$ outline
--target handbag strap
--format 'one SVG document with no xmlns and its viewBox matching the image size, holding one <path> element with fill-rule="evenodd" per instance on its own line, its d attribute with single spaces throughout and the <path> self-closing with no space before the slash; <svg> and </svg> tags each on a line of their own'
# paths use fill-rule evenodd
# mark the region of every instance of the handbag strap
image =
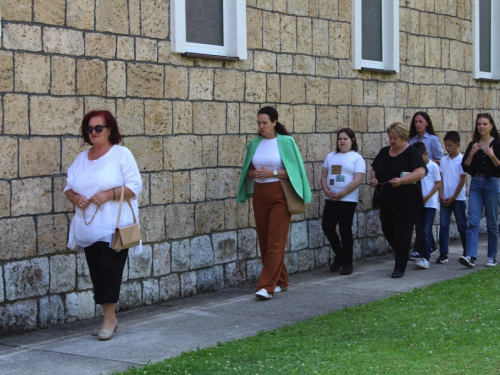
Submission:
<svg viewBox="0 0 500 375">
<path fill-rule="evenodd" d="M 121 190 L 120 199 L 119 209 L 118 212 L 116 226 L 117 230 L 119 228 L 119 224 L 120 220 L 124 197 L 124 192 L 125 186 L 122 186 Z M 137 220 L 133 209 L 130 201 L 131 200 L 127 200 L 127 202 L 132 212 L 134 223 L 137 223 Z"/>
</svg>

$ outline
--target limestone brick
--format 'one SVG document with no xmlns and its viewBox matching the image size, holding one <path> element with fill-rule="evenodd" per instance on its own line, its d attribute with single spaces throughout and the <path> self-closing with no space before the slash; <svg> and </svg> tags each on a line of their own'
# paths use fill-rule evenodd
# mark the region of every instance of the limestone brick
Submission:
<svg viewBox="0 0 500 375">
<path fill-rule="evenodd" d="M 61 26 L 64 25 L 65 19 L 65 0 L 34 0 L 33 4 L 34 16 L 34 21 L 38 23 L 52 24 Z"/>
<path fill-rule="evenodd" d="M 49 293 L 60 293 L 74 290 L 76 285 L 76 259 L 74 254 L 68 254 L 66 255 L 57 255 L 50 258 L 50 284 Z"/>
<path fill-rule="evenodd" d="M 367 108 L 361 107 L 351 107 L 349 110 L 349 127 L 353 129 L 356 132 L 367 132 Z"/>
<path fill-rule="evenodd" d="M 140 3 L 141 27 L 141 34 L 147 37 L 159 39 L 165 39 L 170 35 L 168 20 L 170 19 L 169 14 L 169 3 L 166 1 L 142 0 Z"/>
<path fill-rule="evenodd" d="M 125 146 L 130 149 L 136 160 L 140 171 L 159 171 L 163 169 L 163 163 L 162 140 L 160 137 L 127 137 L 124 141 Z"/>
<path fill-rule="evenodd" d="M 385 123 L 384 121 L 385 126 L 383 128 L 382 126 L 383 137 L 386 137 L 385 134 L 386 127 L 390 124 L 394 123 L 395 122 L 400 122 L 405 119 L 404 113 L 404 109 L 402 108 L 385 108 Z M 406 117 L 407 120 L 403 122 L 405 122 L 408 126 L 411 119 L 411 117 Z M 371 131 L 371 129 L 369 126 L 369 131 Z M 411 113 L 411 116 L 413 116 L 413 113 Z"/>
<path fill-rule="evenodd" d="M 180 282 L 178 274 L 171 274 L 166 276 L 159 279 L 159 300 L 163 302 L 166 301 L 177 298 L 179 297 L 180 289 Z"/>
<path fill-rule="evenodd" d="M 167 167 L 172 170 L 200 168 L 202 165 L 202 157 L 201 159 L 202 152 L 201 137 L 197 136 L 177 136 L 175 137 L 169 137 L 164 140 L 164 162 Z"/>
<path fill-rule="evenodd" d="M 295 55 L 293 61 L 293 71 L 295 74 L 299 74 L 314 75 L 315 73 L 316 64 L 315 58 L 311 56 L 301 55 Z"/>
<path fill-rule="evenodd" d="M 409 100 L 408 102 L 410 107 L 420 107 L 420 86 L 414 85 L 410 85 L 409 88 Z"/>
<path fill-rule="evenodd" d="M 128 83 L 127 81 L 128 95 L 131 96 L 158 98 L 163 98 L 164 70 L 162 66 L 150 64 L 140 63 L 138 64 L 128 64 L 127 71 Z"/>
<path fill-rule="evenodd" d="M 316 61 L 316 76 L 337 77 L 339 69 L 337 61 L 333 59 L 329 58 L 317 58 Z"/>
<path fill-rule="evenodd" d="M 309 3 L 308 1 L 298 0 L 288 0 L 288 7 L 287 9 L 290 14 L 305 16 L 309 16 Z"/>
<path fill-rule="evenodd" d="M 387 82 L 379 82 L 378 87 L 378 105 L 386 107 L 392 106 L 391 107 L 396 105 L 396 87 L 395 83 Z"/>
<path fill-rule="evenodd" d="M 329 97 L 330 99 L 329 103 L 333 105 L 344 105 L 351 104 L 352 100 L 352 92 L 355 91 L 352 85 L 353 81 L 349 80 L 341 80 L 335 79 L 330 81 L 330 93 Z M 355 81 L 354 80 L 355 84 L 359 84 L 359 81 Z"/>
<path fill-rule="evenodd" d="M 295 104 L 296 103 L 301 103 L 305 102 L 305 77 L 297 76 L 292 76 L 286 75 L 281 77 L 281 94 L 282 102 Z"/>
<path fill-rule="evenodd" d="M 188 70 L 183 67 L 179 67 L 165 66 L 165 98 L 180 99 L 186 99 L 188 94 Z M 217 84 L 216 87 L 217 90 Z"/>
<path fill-rule="evenodd" d="M 57 138 L 30 138 L 28 139 L 19 139 L 19 177 L 27 177 L 60 174 L 60 140 Z"/>
<path fill-rule="evenodd" d="M 195 209 L 195 234 L 205 234 L 210 233 L 214 231 L 220 231 L 224 229 L 224 202 L 220 201 L 211 201 L 207 202 L 201 203 L 196 204 Z"/>
<path fill-rule="evenodd" d="M 41 55 L 22 53 L 16 54 L 15 65 L 15 87 L 16 91 L 36 93 L 48 93 L 50 86 L 50 57 Z M 36 65 L 37 69 L 33 69 Z"/>
<path fill-rule="evenodd" d="M 4 266 L 5 280 L 5 294 L 6 300 L 10 301 L 44 295 L 48 292 L 49 286 L 49 262 L 47 258 L 36 258 L 34 259 L 8 263 Z"/>
<path fill-rule="evenodd" d="M 195 238 L 191 240 L 190 247 L 190 269 L 194 270 L 197 269 L 213 265 L 214 263 L 214 255 L 211 241 L 209 236 L 200 236 Z"/>
<path fill-rule="evenodd" d="M 173 202 L 173 183 L 172 172 L 168 171 L 160 171 L 162 172 L 152 173 L 150 176 L 151 186 L 150 191 L 152 204 L 165 204 Z"/>
<path fill-rule="evenodd" d="M 257 7 L 262 9 L 273 10 L 273 0 L 257 0 L 257 4 L 256 5 Z M 247 4 L 248 6 L 248 3 Z"/>
<path fill-rule="evenodd" d="M 294 107 L 294 126 L 293 133 L 309 133 L 314 132 L 315 126 L 315 106 L 309 105 L 298 105 Z"/>
<path fill-rule="evenodd" d="M 466 105 L 466 101 L 465 88 L 461 87 L 452 87 L 452 98 L 453 96 L 452 104 L 453 108 L 459 109 L 463 109 Z"/>
<path fill-rule="evenodd" d="M 51 296 L 40 298 L 39 303 L 39 311 L 38 315 L 40 327 L 46 327 L 50 326 L 63 324 L 65 320 L 63 298 L 59 295 L 55 295 Z"/>
<path fill-rule="evenodd" d="M 78 134 L 83 113 L 83 101 L 79 98 L 75 98 L 39 96 L 33 96 L 30 100 L 30 126 L 31 134 L 36 135 L 55 135 L 70 134 L 74 135 Z"/>
<path fill-rule="evenodd" d="M 19 21 L 23 21 L 28 22 L 32 20 L 32 0 L 2 0 L 2 20 Z"/>
<path fill-rule="evenodd" d="M 224 288 L 224 268 L 222 265 L 196 271 L 197 276 L 196 289 L 199 293 L 203 293 L 213 291 L 220 290 Z"/>
<path fill-rule="evenodd" d="M 106 66 L 104 62 L 100 60 L 77 60 L 77 93 L 80 95 L 88 95 L 105 96 L 106 92 Z"/>
<path fill-rule="evenodd" d="M 313 25 L 312 29 L 313 37 L 313 54 L 319 56 L 328 56 L 329 52 L 329 22 L 325 20 L 313 19 Z"/>
<path fill-rule="evenodd" d="M 251 225 L 249 221 L 249 207 L 248 200 L 245 204 L 236 203 L 234 196 L 224 200 L 225 216 L 225 229 L 232 230 L 241 228 L 245 228 Z"/>
<path fill-rule="evenodd" d="M 363 105 L 364 100 L 363 93 L 364 95 L 363 86 L 363 81 L 361 80 L 348 80 L 351 84 L 351 104 L 354 105 Z M 333 88 L 339 87 L 342 83 L 338 82 L 334 79 L 332 82 L 332 90 L 333 92 Z M 340 86 L 340 90 L 342 90 L 342 86 Z M 345 93 L 343 93 L 347 96 L 349 94 Z M 347 80 L 342 81 L 346 83 Z M 340 103 L 343 104 L 349 104 L 347 103 Z M 331 96 L 333 97 L 333 93 Z"/>
<path fill-rule="evenodd" d="M 263 43 L 263 48 L 266 50 L 278 52 L 280 51 L 280 15 L 277 13 L 263 12 L 263 37 L 262 35 Z"/>
<path fill-rule="evenodd" d="M 445 37 L 446 37 L 453 40 L 460 40 L 460 20 L 456 18 L 452 17 L 446 17 L 445 20 Z"/>
<path fill-rule="evenodd" d="M 257 254 L 256 250 L 257 248 L 257 235 L 255 229 L 242 229 L 237 231 L 238 245 L 238 260 L 243 260 L 255 258 Z"/>
<path fill-rule="evenodd" d="M 213 69 L 208 69 L 194 68 L 189 71 L 189 99 L 196 100 L 213 100 L 213 88 L 214 78 Z"/>
<path fill-rule="evenodd" d="M 212 237 L 214 256 L 214 263 L 219 264 L 228 263 L 237 260 L 237 233 L 234 231 L 230 232 L 218 233 L 213 233 Z"/>
<path fill-rule="evenodd" d="M 230 197 L 234 195 L 234 187 L 230 181 L 236 181 L 239 179 L 240 169 L 220 168 L 216 169 L 210 170 L 207 171 L 207 189 L 206 194 L 207 200 L 211 200 L 222 199 Z"/>
<path fill-rule="evenodd" d="M 83 32 L 74 30 L 45 27 L 43 31 L 43 51 L 46 53 L 80 56 L 84 55 L 84 39 Z"/>
<path fill-rule="evenodd" d="M 143 251 L 138 254 L 134 254 L 129 251 L 128 263 L 129 261 L 128 280 L 140 278 L 145 278 L 151 276 L 152 272 L 152 266 L 153 262 L 152 253 L 152 246 L 143 246 Z"/>
<path fill-rule="evenodd" d="M 255 134 L 258 132 L 256 120 L 258 111 L 259 111 L 260 107 L 258 104 L 250 104 L 242 103 L 240 109 L 241 107 L 240 114 L 240 123 L 241 133 Z M 278 113 L 283 113 L 278 109 L 277 107 Z M 280 116 L 280 122 L 284 119 Z"/>
<path fill-rule="evenodd" d="M 3 48 L 8 49 L 30 51 L 41 51 L 42 45 L 42 38 L 41 27 L 19 24 L 12 24 L 8 23 L 2 26 Z M 2 3 L 2 18 L 4 18 L 4 7 Z"/>
<path fill-rule="evenodd" d="M 452 95 L 451 86 L 441 85 L 437 86 L 436 99 L 436 106 L 439 107 L 444 107 L 448 108 L 452 106 Z"/>
<path fill-rule="evenodd" d="M 287 0 L 274 0 L 274 10 L 275 12 L 286 13 L 287 9 Z"/>
<path fill-rule="evenodd" d="M 472 34 L 473 36 L 472 27 L 472 22 L 469 20 L 461 20 L 460 23 L 460 34 L 461 32 L 460 40 L 463 42 L 468 43 L 472 43 Z"/>
<path fill-rule="evenodd" d="M 425 38 L 420 36 L 410 35 L 409 39 L 408 54 L 408 61 L 411 61 L 412 65 L 419 66 L 424 66 L 425 53 L 424 49 L 425 45 Z"/>
<path fill-rule="evenodd" d="M 169 41 L 163 40 L 158 42 L 158 61 L 159 63 L 183 66 L 194 66 L 195 59 L 182 56 L 180 53 L 173 53 L 171 49 L 171 42 Z M 251 52 L 248 55 L 251 60 Z"/>
<path fill-rule="evenodd" d="M 3 250 L 0 254 L 0 260 L 5 261 L 5 260 L 20 259 L 35 255 L 36 251 L 36 236 L 35 225 L 33 217 L 24 217 L 20 218 L 0 219 L 0 245 Z M 12 246 L 12 244 L 16 244 L 16 246 Z"/>
<path fill-rule="evenodd" d="M 191 201 L 193 202 L 200 201 L 204 201 L 206 198 L 206 187 L 207 183 L 206 176 L 206 170 L 195 170 L 190 172 L 190 181 Z"/>
<path fill-rule="evenodd" d="M 297 30 L 296 29 L 296 17 L 283 15 L 281 17 L 280 33 L 281 41 L 281 52 L 295 53 L 296 51 Z M 290 13 L 290 7 L 289 10 Z"/>
<path fill-rule="evenodd" d="M 458 70 L 463 71 L 464 69 L 464 44 L 459 42 L 460 41 L 451 40 L 450 43 L 450 68 L 454 70 Z"/>
<path fill-rule="evenodd" d="M 396 102 L 396 106 L 401 107 L 406 107 L 408 102 L 408 85 L 405 83 L 397 83 L 395 84 L 396 92 L 396 98 L 395 96 Z"/>
<path fill-rule="evenodd" d="M 159 242 L 165 240 L 165 206 L 150 206 L 141 208 L 139 213 L 140 219 L 141 233 L 143 237 L 143 242 Z"/>
<path fill-rule="evenodd" d="M 224 284 L 225 282 L 225 287 L 230 288 L 235 287 L 242 286 L 246 280 L 245 269 L 245 262 L 233 262 L 224 265 L 224 271 L 225 277 Z"/>
<path fill-rule="evenodd" d="M 117 112 L 116 117 L 118 121 L 122 135 L 128 136 L 131 135 L 137 135 L 144 134 L 144 101 L 139 99 L 119 99 L 117 102 Z"/>
<path fill-rule="evenodd" d="M 291 251 L 295 251 L 307 248 L 308 244 L 307 221 L 301 221 L 303 222 L 291 223 L 290 236 L 289 240 L 290 246 Z"/>
<path fill-rule="evenodd" d="M 339 0 L 338 2 L 338 6 L 339 20 L 342 21 L 350 22 L 352 18 L 352 1 L 348 0 Z"/>
<path fill-rule="evenodd" d="M 248 102 L 258 102 L 263 103 L 266 99 L 266 94 L 265 90 L 266 86 L 266 75 L 263 73 L 246 72 L 246 79 L 245 100 Z"/>
<path fill-rule="evenodd" d="M 218 136 L 202 136 L 202 167 L 217 167 L 217 146 Z"/>
<path fill-rule="evenodd" d="M 368 127 L 369 131 L 378 131 L 383 132 L 385 127 L 384 108 L 380 107 L 370 107 L 372 108 L 368 108 Z"/>
<path fill-rule="evenodd" d="M 466 96 L 465 100 L 466 104 L 466 108 L 468 108 L 472 109 L 477 108 L 477 88 L 466 88 L 465 91 L 465 96 Z M 450 100 L 450 105 L 451 103 L 451 88 L 449 88 L 450 96 L 449 94 Z M 450 108 L 451 105 L 446 106 Z M 444 86 L 442 87 L 446 87 L 448 86 Z"/>
<path fill-rule="evenodd" d="M 116 53 L 116 37 L 112 35 L 105 34 L 99 33 L 85 33 L 85 56 L 99 57 L 107 59 L 111 59 L 115 57 Z"/>
<path fill-rule="evenodd" d="M 318 132 L 335 133 L 338 127 L 337 108 L 333 106 L 318 106 L 316 110 L 316 126 L 315 131 Z"/>
<path fill-rule="evenodd" d="M 37 313 L 38 311 L 36 298 L 17 302 L 10 304 L 6 304 L 0 307 L 0 332 L 2 335 L 12 333 L 18 333 L 21 331 L 31 331 L 36 329 L 37 325 Z M 2 8 L 4 4 L 2 1 Z"/>
<path fill-rule="evenodd" d="M 225 134 L 226 118 L 226 110 L 225 103 L 211 102 L 195 102 L 193 105 L 193 132 L 197 134 Z"/>
<path fill-rule="evenodd" d="M 38 249 L 37 254 L 42 255 L 66 251 L 66 247 L 68 234 L 68 220 L 66 215 L 45 215 L 37 217 L 37 239 Z M 62 190 L 60 191 L 54 192 L 54 195 L 63 195 Z"/>
<path fill-rule="evenodd" d="M 190 237 L 195 234 L 194 209 L 194 205 L 176 204 L 178 205 L 168 205 L 166 211 L 167 238 L 172 239 Z"/>
<path fill-rule="evenodd" d="M 324 159 L 329 152 L 331 152 L 331 145 L 330 138 L 326 137 L 322 134 L 311 134 L 307 136 L 308 149 L 307 156 L 307 161 L 324 161 Z M 304 156 L 304 153 L 301 154 Z"/>
<path fill-rule="evenodd" d="M 262 51 L 254 51 L 254 69 L 258 71 L 271 72 L 276 72 L 276 64 L 277 58 L 275 53 L 268 52 Z"/>
<path fill-rule="evenodd" d="M 96 30 L 101 31 L 119 34 L 127 34 L 129 30 L 128 13 L 127 0 L 101 0 L 96 3 Z"/>
<path fill-rule="evenodd" d="M 172 134 L 172 102 L 163 100 L 146 100 L 144 104 L 145 104 L 145 133 L 148 135 L 163 135 Z"/>
<path fill-rule="evenodd" d="M 117 39 L 117 57 L 118 59 L 129 60 L 133 60 L 135 57 L 135 43 L 134 38 L 125 36 L 118 36 Z"/>
<path fill-rule="evenodd" d="M 330 56 L 334 58 L 343 59 L 347 59 L 350 57 L 351 47 L 351 28 L 349 24 L 345 23 L 340 23 L 334 22 L 329 24 L 330 39 L 329 37 L 330 49 Z"/>
<path fill-rule="evenodd" d="M 214 98 L 215 100 L 230 101 L 243 101 L 244 96 L 245 84 L 245 73 L 239 71 L 233 70 L 217 70 L 215 74 L 215 85 Z M 265 70 L 263 69 L 259 69 L 255 68 L 258 70 Z M 275 62 L 274 64 L 274 71 L 275 69 Z M 275 55 L 269 54 L 273 56 Z"/>
<path fill-rule="evenodd" d="M 136 61 L 142 61 L 157 62 L 157 51 L 158 49 L 156 40 L 145 38 L 135 38 L 136 48 Z"/>
<path fill-rule="evenodd" d="M 13 91 L 14 81 L 14 72 L 13 53 L 4 51 L 0 51 L 0 92 L 8 92 Z"/>
<path fill-rule="evenodd" d="M 255 259 L 257 260 L 250 260 L 246 262 L 246 266 L 247 280 L 250 282 L 254 282 L 255 284 L 258 280 L 262 269 L 262 263 L 260 259 Z M 287 258 L 287 254 L 285 252 L 285 262 L 287 269 L 289 273 L 294 272 L 292 267 L 290 268 L 288 263 L 286 263 Z"/>
<path fill-rule="evenodd" d="M 130 34 L 133 35 L 140 35 L 141 31 L 141 0 L 129 0 L 128 2 L 129 10 L 128 8 L 129 14 L 129 20 Z"/>
<path fill-rule="evenodd" d="M 189 171 L 182 171 L 178 172 L 173 172 L 173 201 L 177 203 L 189 202 L 190 198 L 190 188 Z"/>
<path fill-rule="evenodd" d="M 324 238 L 324 234 L 322 230 L 322 224 L 321 220 L 310 220 L 308 223 L 309 243 L 308 247 L 311 248 L 318 248 L 322 246 L 323 246 Z"/>
<path fill-rule="evenodd" d="M 16 138 L 2 136 L 0 139 L 0 152 L 2 163 L 0 163 L 0 178 L 5 179 L 10 179 L 14 178 L 18 176 L 18 146 Z"/>
<path fill-rule="evenodd" d="M 293 55 L 289 54 L 279 54 L 277 57 L 277 71 L 280 73 L 292 73 L 293 69 Z"/>
<path fill-rule="evenodd" d="M 324 78 L 316 77 L 306 77 L 306 88 L 307 102 L 314 104 L 328 104 L 329 100 L 329 80 Z"/>
<path fill-rule="evenodd" d="M 116 97 L 126 97 L 126 64 L 121 61 L 107 61 L 107 96 Z"/>
<path fill-rule="evenodd" d="M 337 20 L 338 18 L 338 2 L 334 2 L 327 0 L 319 0 L 318 3 L 318 11 L 321 18 L 323 18 L 333 20 Z"/>
<path fill-rule="evenodd" d="M 68 26 L 78 29 L 93 30 L 94 28 L 94 8 L 95 2 L 92 0 L 67 0 L 66 5 L 66 21 Z"/>
<path fill-rule="evenodd" d="M 173 134 L 186 133 L 193 133 L 193 128 L 192 122 L 193 112 L 192 103 L 185 101 L 173 101 Z"/>
<path fill-rule="evenodd" d="M 232 166 L 236 167 L 241 166 L 243 162 L 244 152 L 246 145 L 246 137 L 242 136 L 233 135 L 229 136 L 220 136 L 218 144 L 218 166 Z"/>
<path fill-rule="evenodd" d="M 171 272 L 181 272 L 189 270 L 190 262 L 190 240 L 186 239 L 187 240 L 177 241 L 172 243 L 172 257 Z"/>
<path fill-rule="evenodd" d="M 433 86 L 423 85 L 421 86 L 420 87 L 420 105 L 427 108 L 430 107 L 435 107 L 436 105 L 436 86 Z"/>
<path fill-rule="evenodd" d="M 10 216 L 10 200 L 11 202 L 10 186 L 9 182 L 5 181 L 0 181 L 0 218 Z"/>
<path fill-rule="evenodd" d="M 312 20 L 307 17 L 297 17 L 297 52 L 300 53 L 309 55 L 312 53 L 312 49 L 313 43 L 312 44 L 313 37 L 312 24 Z"/>
<path fill-rule="evenodd" d="M 52 77 L 51 82 L 50 91 L 52 95 L 75 95 L 75 68 L 76 64 L 74 59 L 67 57 L 56 56 L 52 56 L 51 61 L 51 73 Z"/>
<path fill-rule="evenodd" d="M 11 211 L 13 216 L 29 215 L 51 212 L 52 206 L 52 197 L 51 178 L 29 178 L 31 179 L 16 180 L 12 181 L 12 204 Z M 37 197 L 37 204 L 33 205 L 33 197 Z"/>
<path fill-rule="evenodd" d="M 263 40 L 262 31 L 262 11 L 255 9 L 247 9 L 246 13 L 247 21 L 247 49 L 258 49 L 262 48 L 262 38 Z"/>
</svg>

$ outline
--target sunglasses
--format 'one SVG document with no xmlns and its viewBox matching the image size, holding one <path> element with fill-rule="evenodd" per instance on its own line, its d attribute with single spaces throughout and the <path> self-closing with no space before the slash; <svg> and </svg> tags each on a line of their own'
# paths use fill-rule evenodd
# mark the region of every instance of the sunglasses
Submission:
<svg viewBox="0 0 500 375">
<path fill-rule="evenodd" d="M 490 113 L 478 113 L 477 116 L 477 118 L 485 117 L 490 118 L 491 118 L 491 117 Z"/>
<path fill-rule="evenodd" d="M 86 126 L 85 129 L 86 133 L 91 134 L 95 129 L 95 131 L 97 134 L 102 133 L 102 132 L 104 128 L 108 128 L 109 126 L 104 125 L 100 125 L 92 126 L 88 125 L 90 126 Z"/>
</svg>

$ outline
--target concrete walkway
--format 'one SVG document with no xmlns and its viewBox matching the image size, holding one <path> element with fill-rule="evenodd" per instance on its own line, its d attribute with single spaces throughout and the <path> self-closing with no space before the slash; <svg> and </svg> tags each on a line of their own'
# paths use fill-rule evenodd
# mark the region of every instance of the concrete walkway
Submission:
<svg viewBox="0 0 500 375">
<path fill-rule="evenodd" d="M 97 319 L 79 322 L 0 339 L 0 374 L 39 374 L 58 375 L 105 374 L 179 355 L 183 352 L 214 345 L 220 341 L 226 341 L 251 336 L 262 330 L 270 330 L 333 311 L 386 298 L 397 293 L 410 291 L 433 283 L 463 275 L 478 269 L 483 269 L 486 259 L 486 236 L 480 239 L 477 266 L 473 269 L 468 269 L 459 264 L 458 259 L 462 252 L 459 242 L 454 242 L 450 248 L 450 262 L 443 265 L 435 264 L 436 252 L 431 260 L 431 268 L 427 270 L 415 270 L 413 261 L 409 263 L 405 276 L 400 279 L 390 279 L 394 262 L 393 255 L 365 259 L 354 262 L 354 273 L 347 277 L 323 269 L 290 276 L 291 285 L 288 291 L 278 294 L 271 301 L 257 301 L 254 296 L 254 285 L 202 295 L 118 314 L 120 324 L 116 336 L 110 341 L 100 342 L 89 333 L 101 322 Z"/>
</svg>

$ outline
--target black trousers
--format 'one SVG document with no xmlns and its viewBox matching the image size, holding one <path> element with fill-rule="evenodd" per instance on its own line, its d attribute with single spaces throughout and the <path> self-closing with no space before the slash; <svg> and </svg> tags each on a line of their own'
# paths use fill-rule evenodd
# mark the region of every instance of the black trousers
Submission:
<svg viewBox="0 0 500 375">
<path fill-rule="evenodd" d="M 85 254 L 93 286 L 95 303 L 97 304 L 114 303 L 118 302 L 123 271 L 128 255 L 128 249 L 117 252 L 109 247 L 109 243 L 105 242 L 97 242 L 85 248 Z"/>
<path fill-rule="evenodd" d="M 388 241 L 395 254 L 395 270 L 405 271 L 409 256 L 411 241 L 416 214 L 416 210 L 388 210 L 380 209 L 380 217 L 382 229 L 387 241 Z"/>
<path fill-rule="evenodd" d="M 352 225 L 355 212 L 357 206 L 357 202 L 349 202 L 325 200 L 325 204 L 322 221 L 322 229 L 330 244 L 335 255 L 335 258 L 339 257 L 342 262 L 342 265 L 351 265 L 353 261 L 353 242 Z M 336 230 L 338 224 L 339 228 L 340 240 Z"/>
</svg>

